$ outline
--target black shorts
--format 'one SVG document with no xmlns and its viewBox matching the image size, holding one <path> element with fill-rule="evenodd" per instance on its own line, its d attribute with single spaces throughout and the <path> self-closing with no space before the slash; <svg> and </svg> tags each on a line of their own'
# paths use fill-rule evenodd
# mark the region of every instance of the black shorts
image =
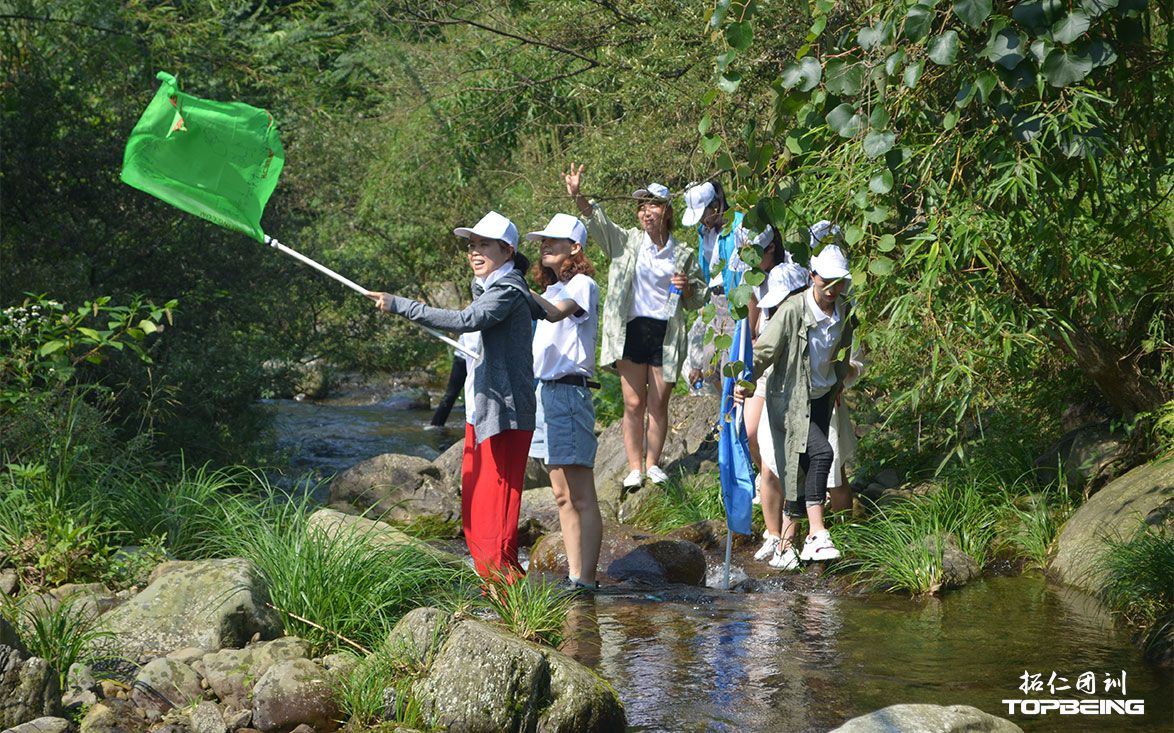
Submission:
<svg viewBox="0 0 1174 733">
<path fill-rule="evenodd" d="M 630 320 L 627 324 L 625 341 L 622 355 L 622 359 L 638 364 L 644 364 L 658 367 L 663 366 L 663 345 L 667 327 L 667 321 L 645 317 L 637 317 Z"/>
</svg>

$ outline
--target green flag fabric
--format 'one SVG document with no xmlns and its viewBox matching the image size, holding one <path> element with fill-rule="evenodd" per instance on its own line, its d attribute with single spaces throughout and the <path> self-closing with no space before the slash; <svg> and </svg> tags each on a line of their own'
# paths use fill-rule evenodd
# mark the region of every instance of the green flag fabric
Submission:
<svg viewBox="0 0 1174 733">
<path fill-rule="evenodd" d="M 128 184 L 185 211 L 264 242 L 260 221 L 264 208 L 276 185 L 284 163 L 284 153 L 272 116 L 264 110 L 241 103 L 208 101 L 180 91 L 176 77 L 161 71 L 156 76 L 162 83 L 133 130 L 125 149 L 121 179 Z"/>
</svg>

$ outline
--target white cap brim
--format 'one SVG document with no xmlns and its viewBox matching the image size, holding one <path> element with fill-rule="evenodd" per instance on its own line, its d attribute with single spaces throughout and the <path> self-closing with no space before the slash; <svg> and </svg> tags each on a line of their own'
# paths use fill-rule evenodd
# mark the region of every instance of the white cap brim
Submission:
<svg viewBox="0 0 1174 733">
<path fill-rule="evenodd" d="M 682 225 L 687 227 L 696 225 L 699 222 L 705 207 L 700 208 L 687 208 L 682 217 Z"/>
</svg>

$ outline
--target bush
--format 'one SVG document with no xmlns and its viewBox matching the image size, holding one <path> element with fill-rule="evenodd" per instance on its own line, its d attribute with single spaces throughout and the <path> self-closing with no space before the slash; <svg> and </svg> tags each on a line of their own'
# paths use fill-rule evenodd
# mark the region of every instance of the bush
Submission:
<svg viewBox="0 0 1174 733">
<path fill-rule="evenodd" d="M 1105 585 L 1100 593 L 1101 598 L 1128 623 L 1141 630 L 1145 646 L 1150 649 L 1161 642 L 1174 622 L 1174 535 L 1168 527 L 1142 524 L 1129 539 L 1107 539 L 1104 550 L 1098 559 L 1098 564 L 1106 575 Z"/>
</svg>

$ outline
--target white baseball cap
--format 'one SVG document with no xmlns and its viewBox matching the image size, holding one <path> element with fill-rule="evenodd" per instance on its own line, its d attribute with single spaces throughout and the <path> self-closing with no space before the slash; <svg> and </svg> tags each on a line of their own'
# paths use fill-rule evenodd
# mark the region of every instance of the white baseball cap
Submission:
<svg viewBox="0 0 1174 733">
<path fill-rule="evenodd" d="M 842 240 L 842 233 L 840 227 L 827 220 L 821 220 L 809 228 L 810 238 L 810 248 L 813 252 L 823 240 L 829 236 L 836 242 Z"/>
<path fill-rule="evenodd" d="M 716 198 L 716 190 L 711 182 L 700 183 L 685 188 L 684 197 L 686 209 L 682 216 L 682 226 L 694 226 L 700 219 L 705 210 Z"/>
<path fill-rule="evenodd" d="M 789 294 L 799 289 L 807 287 L 809 278 L 808 271 L 797 264 L 791 263 L 778 264 L 771 269 L 764 284 L 766 290 L 765 295 L 759 293 L 759 308 L 772 308 L 776 306 Z"/>
<path fill-rule="evenodd" d="M 812 257 L 810 263 L 810 270 L 825 280 L 845 279 L 852 280 L 848 267 L 848 259 L 840 247 L 834 244 L 829 244 L 824 247 L 818 255 Z"/>
<path fill-rule="evenodd" d="M 641 200 L 651 199 L 664 201 L 666 202 L 670 200 L 671 196 L 669 189 L 664 185 L 657 183 L 649 183 L 646 187 L 637 190 L 633 192 L 632 197 Z"/>
<path fill-rule="evenodd" d="M 494 211 L 485 214 L 473 228 L 459 227 L 452 231 L 457 237 L 468 238 L 474 234 L 484 238 L 500 240 L 516 248 L 518 241 L 518 231 L 515 225 L 506 217 Z"/>
<path fill-rule="evenodd" d="M 526 239 L 532 241 L 543 238 L 564 239 L 569 239 L 577 243 L 581 246 L 585 246 L 587 238 L 587 232 L 583 223 L 577 218 L 567 214 L 559 213 L 554 215 L 544 229 L 540 231 L 530 232 L 526 235 Z"/>
</svg>

